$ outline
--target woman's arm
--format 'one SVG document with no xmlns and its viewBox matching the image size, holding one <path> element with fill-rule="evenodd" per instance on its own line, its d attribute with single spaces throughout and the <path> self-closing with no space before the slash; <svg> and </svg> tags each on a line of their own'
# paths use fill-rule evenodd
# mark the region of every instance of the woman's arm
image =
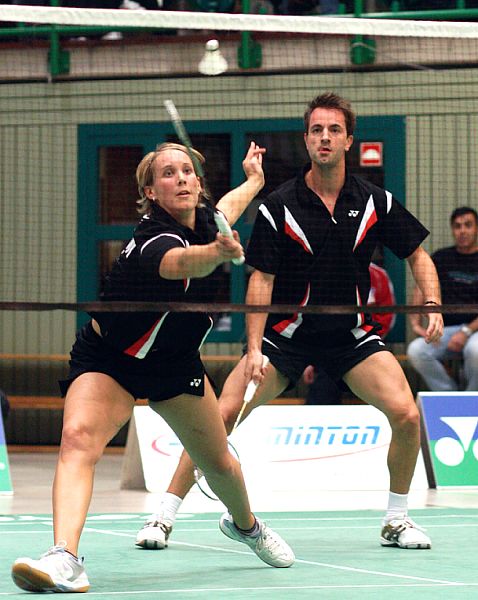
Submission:
<svg viewBox="0 0 478 600">
<path fill-rule="evenodd" d="M 216 206 L 217 209 L 223 212 L 231 226 L 236 222 L 250 203 L 259 192 L 264 185 L 264 175 L 262 167 L 262 155 L 265 153 L 265 149 L 260 147 L 251 141 L 247 154 L 243 161 L 243 167 L 247 180 L 236 188 L 229 192 L 219 200 Z"/>
<path fill-rule="evenodd" d="M 233 232 L 233 239 L 218 233 L 215 241 L 204 245 L 193 245 L 186 248 L 174 248 L 166 252 L 160 263 L 159 270 L 160 276 L 166 279 L 177 280 L 188 278 L 199 278 L 204 277 L 210 274 L 221 264 L 243 255 L 243 249 L 239 241 L 239 237 L 237 232 Z"/>
</svg>

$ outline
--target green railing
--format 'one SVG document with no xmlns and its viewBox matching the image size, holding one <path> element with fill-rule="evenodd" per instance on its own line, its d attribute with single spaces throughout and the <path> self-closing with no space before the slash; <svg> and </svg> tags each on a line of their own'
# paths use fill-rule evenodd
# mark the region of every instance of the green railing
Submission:
<svg viewBox="0 0 478 600">
<path fill-rule="evenodd" d="M 62 48 L 60 36 L 64 35 L 72 36 L 105 34 L 113 30 L 128 33 L 139 29 L 128 27 L 116 27 L 64 26 L 48 25 L 36 26 L 20 24 L 14 27 L 0 28 L 0 38 L 19 38 L 46 37 L 49 41 L 49 71 L 52 79 L 69 72 L 70 58 L 69 52 Z M 454 0 L 455 7 L 450 9 L 428 10 L 401 10 L 402 4 L 399 0 L 390 0 L 390 10 L 386 12 L 365 12 L 364 0 L 354 0 L 353 7 L 353 13 L 346 13 L 347 8 L 345 2 L 339 2 L 337 15 L 346 17 L 388 19 L 443 20 L 471 20 L 478 19 L 478 8 L 466 8 L 466 0 Z M 260 44 L 254 40 L 251 32 L 241 32 L 241 43 L 238 49 L 238 66 L 243 69 L 257 68 L 261 66 L 262 60 L 262 50 Z M 369 65 L 374 63 L 376 54 L 375 41 L 360 35 L 354 37 L 351 41 L 350 53 L 352 65 Z M 242 0 L 242 11 L 247 15 L 250 11 L 250 0 Z M 54 7 L 61 6 L 61 0 L 50 0 L 50 5 Z M 144 31 L 152 31 L 145 27 Z"/>
</svg>

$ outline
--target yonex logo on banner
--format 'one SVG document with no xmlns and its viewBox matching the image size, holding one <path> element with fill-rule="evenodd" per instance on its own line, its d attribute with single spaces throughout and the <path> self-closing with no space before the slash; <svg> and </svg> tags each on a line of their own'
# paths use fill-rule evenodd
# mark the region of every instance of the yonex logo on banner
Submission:
<svg viewBox="0 0 478 600">
<path fill-rule="evenodd" d="M 441 417 L 442 421 L 449 426 L 451 430 L 455 433 L 456 437 L 443 437 L 436 441 L 434 449 L 437 459 L 447 466 L 454 467 L 462 464 L 468 452 L 471 451 L 478 461 L 478 440 L 474 439 L 474 435 L 477 429 L 478 421 L 478 417 Z"/>
<path fill-rule="evenodd" d="M 436 484 L 440 486 L 465 485 L 478 485 L 478 393 L 456 393 L 420 393 L 419 397 L 422 408 L 428 447 Z"/>
</svg>

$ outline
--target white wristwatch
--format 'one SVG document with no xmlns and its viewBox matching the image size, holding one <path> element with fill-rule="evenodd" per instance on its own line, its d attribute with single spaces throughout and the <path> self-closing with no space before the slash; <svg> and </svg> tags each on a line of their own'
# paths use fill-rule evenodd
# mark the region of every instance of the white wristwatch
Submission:
<svg viewBox="0 0 478 600">
<path fill-rule="evenodd" d="M 469 338 L 473 333 L 472 329 L 468 326 L 467 325 L 463 325 L 460 329 L 461 333 L 462 332 Z"/>
</svg>

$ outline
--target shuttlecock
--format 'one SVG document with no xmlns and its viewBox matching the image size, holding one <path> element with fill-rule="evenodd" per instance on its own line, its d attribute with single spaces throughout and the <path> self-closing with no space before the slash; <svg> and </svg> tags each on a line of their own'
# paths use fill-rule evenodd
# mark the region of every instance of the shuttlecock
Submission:
<svg viewBox="0 0 478 600">
<path fill-rule="evenodd" d="M 198 66 L 198 69 L 200 73 L 211 76 L 218 75 L 226 71 L 228 67 L 227 61 L 222 55 L 219 48 L 219 42 L 215 38 L 206 42 L 205 53 Z"/>
</svg>

